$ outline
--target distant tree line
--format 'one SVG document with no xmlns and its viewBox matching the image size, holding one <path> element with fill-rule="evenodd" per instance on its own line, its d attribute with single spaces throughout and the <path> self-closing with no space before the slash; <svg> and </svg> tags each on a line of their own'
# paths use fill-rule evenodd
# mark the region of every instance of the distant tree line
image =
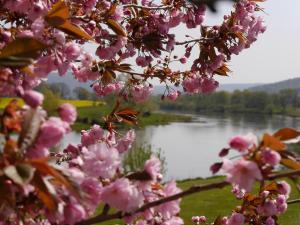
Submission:
<svg viewBox="0 0 300 225">
<path fill-rule="evenodd" d="M 96 100 L 97 98 L 96 94 L 90 89 L 90 90 L 87 89 L 83 87 L 77 87 L 72 90 L 71 89 L 67 84 L 62 82 L 50 83 L 43 82 L 35 89 L 37 90 L 44 94 L 50 91 L 51 92 L 59 98 L 62 99 L 69 99 L 88 100 Z"/>
<path fill-rule="evenodd" d="M 288 114 L 292 115 L 295 114 L 300 115 L 300 109 L 298 113 L 298 109 L 300 108 L 300 98 L 298 94 L 297 90 L 291 89 L 285 89 L 277 93 L 271 94 L 264 92 L 252 92 L 247 90 L 243 91 L 235 91 L 231 93 L 223 91 L 217 92 L 207 95 L 208 94 L 198 95 L 182 95 L 176 102 L 166 101 L 160 101 L 156 100 L 159 105 L 161 110 L 167 110 L 186 111 L 186 109 L 193 112 L 243 112 L 255 113 L 278 114 Z"/>
</svg>

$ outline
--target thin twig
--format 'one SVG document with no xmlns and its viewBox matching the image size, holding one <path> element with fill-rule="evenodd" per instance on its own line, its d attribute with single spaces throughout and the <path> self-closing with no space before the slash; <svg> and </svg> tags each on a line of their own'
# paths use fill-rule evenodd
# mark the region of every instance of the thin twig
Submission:
<svg viewBox="0 0 300 225">
<path fill-rule="evenodd" d="M 134 4 L 126 4 L 122 6 L 126 8 L 130 7 L 142 9 L 154 10 L 158 10 L 163 9 L 163 10 L 172 8 L 172 5 L 168 5 L 152 6 L 145 6 Z"/>
<path fill-rule="evenodd" d="M 175 42 L 175 45 L 183 45 L 195 42 L 199 42 L 203 39 L 194 39 L 190 40 L 181 42 Z"/>
<path fill-rule="evenodd" d="M 293 204 L 300 203 L 300 199 L 293 199 L 295 200 L 291 200 L 286 203 L 288 204 Z"/>
</svg>

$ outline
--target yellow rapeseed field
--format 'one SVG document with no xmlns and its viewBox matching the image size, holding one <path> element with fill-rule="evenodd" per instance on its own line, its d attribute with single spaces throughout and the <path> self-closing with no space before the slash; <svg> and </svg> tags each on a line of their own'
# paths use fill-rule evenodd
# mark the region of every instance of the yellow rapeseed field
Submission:
<svg viewBox="0 0 300 225">
<path fill-rule="evenodd" d="M 61 103 L 69 103 L 73 105 L 78 108 L 85 107 L 91 107 L 97 105 L 103 105 L 106 103 L 99 101 L 95 102 L 90 100 L 70 100 L 60 99 Z M 13 98 L 0 98 L 0 109 L 3 109 Z M 22 106 L 24 103 L 24 101 L 23 100 L 19 98 L 14 98 L 17 99 L 20 103 Z"/>
</svg>

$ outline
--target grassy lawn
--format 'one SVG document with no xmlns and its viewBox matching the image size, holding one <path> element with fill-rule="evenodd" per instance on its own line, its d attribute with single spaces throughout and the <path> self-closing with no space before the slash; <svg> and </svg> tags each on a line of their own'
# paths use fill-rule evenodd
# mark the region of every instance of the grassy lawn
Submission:
<svg viewBox="0 0 300 225">
<path fill-rule="evenodd" d="M 218 215 L 224 216 L 229 215 L 231 211 L 234 207 L 238 205 L 239 201 L 237 201 L 231 193 L 231 187 L 228 186 L 222 189 L 218 189 L 197 193 L 189 196 L 182 199 L 181 204 L 181 212 L 180 216 L 184 219 L 186 225 L 192 225 L 191 221 L 191 217 L 195 215 L 206 215 L 211 223 Z M 285 214 L 280 217 L 279 224 L 282 225 L 300 225 L 299 213 L 300 214 L 300 204 L 294 204 L 289 206 L 288 210 Z M 213 177 L 215 178 L 189 180 L 183 181 L 179 181 L 178 184 L 183 190 L 193 185 L 205 184 L 210 183 L 216 182 L 224 179 L 220 177 Z M 100 224 L 106 225 L 125 224 L 119 220 L 115 220 Z M 295 199 L 300 197 L 300 194 L 295 191 L 295 187 L 291 184 L 294 190 L 291 195 L 289 199 Z"/>
</svg>

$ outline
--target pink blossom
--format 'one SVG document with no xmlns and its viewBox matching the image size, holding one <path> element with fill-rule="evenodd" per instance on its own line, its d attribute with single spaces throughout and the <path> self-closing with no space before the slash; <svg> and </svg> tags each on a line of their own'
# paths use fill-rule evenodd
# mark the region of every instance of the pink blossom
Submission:
<svg viewBox="0 0 300 225">
<path fill-rule="evenodd" d="M 97 94 L 97 95 L 102 97 L 112 93 L 119 93 L 123 87 L 124 85 L 124 83 L 120 81 L 114 83 L 110 83 L 106 85 L 101 84 L 97 83 L 98 84 L 93 85 L 93 89 Z"/>
<path fill-rule="evenodd" d="M 148 98 L 150 94 L 153 89 L 153 87 L 151 86 L 135 86 L 132 90 L 132 95 L 135 101 L 138 102 L 143 102 Z"/>
<path fill-rule="evenodd" d="M 277 214 L 277 209 L 276 202 L 273 200 L 267 200 L 267 201 L 262 204 L 264 205 L 259 206 L 257 210 L 259 214 L 266 216 L 272 216 Z"/>
<path fill-rule="evenodd" d="M 148 66 L 150 62 L 145 58 L 147 57 L 139 56 L 136 58 L 136 62 L 138 66 L 144 67 Z"/>
<path fill-rule="evenodd" d="M 137 225 L 147 225 L 147 221 L 143 220 L 139 220 L 136 224 Z"/>
<path fill-rule="evenodd" d="M 211 64 L 210 67 L 212 70 L 213 71 L 217 70 L 218 68 L 222 66 L 224 62 L 225 56 L 224 54 L 219 54 L 214 60 Z"/>
<path fill-rule="evenodd" d="M 173 91 L 169 92 L 169 94 L 167 96 L 168 99 L 174 101 L 177 99 L 180 94 L 180 92 L 178 91 Z"/>
<path fill-rule="evenodd" d="M 79 68 L 73 64 L 71 66 L 73 73 L 74 77 L 79 81 L 82 82 L 87 82 L 89 80 L 95 80 L 99 77 L 99 73 L 98 72 L 94 72 L 89 69 L 85 67 Z"/>
<path fill-rule="evenodd" d="M 233 213 L 229 219 L 228 218 L 227 225 L 244 225 L 245 218 L 243 214 L 237 213 Z"/>
<path fill-rule="evenodd" d="M 73 60 L 77 59 L 79 56 L 81 52 L 81 51 L 80 47 L 76 44 L 72 42 L 69 42 L 65 45 L 64 49 L 64 53 L 66 57 L 66 59 L 70 61 Z"/>
<path fill-rule="evenodd" d="M 94 142 L 101 140 L 103 138 L 104 132 L 102 128 L 98 125 L 94 124 L 96 125 L 93 125 L 89 132 L 90 137 L 94 140 L 96 141 Z"/>
<path fill-rule="evenodd" d="M 71 204 L 67 204 L 64 208 L 64 213 L 65 223 L 69 225 L 71 225 L 75 224 L 75 223 L 80 221 L 86 217 L 87 215 L 86 211 L 85 210 L 82 205 L 81 205 L 77 203 L 69 203 Z"/>
<path fill-rule="evenodd" d="M 231 183 L 235 184 L 239 186 L 239 188 L 244 189 L 249 192 L 251 190 L 255 180 L 260 180 L 262 179 L 262 175 L 256 163 L 248 160 L 241 159 L 233 162 L 229 160 L 225 159 L 224 159 L 222 168 L 227 175 L 227 181 Z"/>
<path fill-rule="evenodd" d="M 244 152 L 253 145 L 255 145 L 257 142 L 257 140 L 255 136 L 251 134 L 248 134 L 248 135 L 241 136 L 243 135 L 239 135 L 232 137 L 229 141 L 229 146 L 233 149 L 238 150 L 240 152 Z"/>
<path fill-rule="evenodd" d="M 90 135 L 88 131 L 83 130 L 82 132 L 81 130 L 81 142 L 83 146 L 88 146 L 96 143 L 95 139 L 91 136 Z"/>
<path fill-rule="evenodd" d="M 65 42 L 65 36 L 64 32 L 57 30 L 54 32 L 54 36 L 56 40 L 59 44 L 64 44 Z"/>
<path fill-rule="evenodd" d="M 277 206 L 277 210 L 278 214 L 282 214 L 285 213 L 288 207 L 287 203 L 285 203 Z"/>
<path fill-rule="evenodd" d="M 169 219 L 178 214 L 180 210 L 180 205 L 179 207 L 180 200 L 173 200 L 175 201 L 168 202 L 158 206 L 157 210 L 162 214 L 163 218 L 168 219 Z M 164 186 L 163 192 L 166 197 L 169 196 L 179 193 L 181 190 L 177 187 L 175 182 L 173 181 L 172 181 L 168 183 Z"/>
<path fill-rule="evenodd" d="M 289 184 L 285 181 L 281 181 L 277 183 L 279 193 L 288 197 L 291 191 L 291 188 Z"/>
<path fill-rule="evenodd" d="M 43 57 L 42 57 L 36 62 L 34 72 L 36 74 L 40 77 L 45 77 L 51 72 L 57 69 L 57 65 L 54 63 L 55 59 L 53 55 L 48 55 Z"/>
<path fill-rule="evenodd" d="M 262 158 L 263 162 L 268 164 L 272 166 L 274 166 L 278 165 L 281 160 L 281 157 L 279 153 L 270 149 L 267 149 L 262 151 Z"/>
<path fill-rule="evenodd" d="M 177 217 L 172 217 L 172 218 L 168 220 L 163 222 L 162 225 L 180 225 L 184 224 L 184 222 L 181 218 Z"/>
<path fill-rule="evenodd" d="M 115 208 L 126 212 L 130 212 L 136 209 L 142 205 L 143 201 L 143 196 L 135 186 L 131 184 L 129 180 L 125 178 L 122 178 L 117 180 L 111 184 L 103 188 L 103 190 L 101 196 L 102 201 L 110 205 Z"/>
<path fill-rule="evenodd" d="M 145 171 L 150 175 L 153 180 L 157 180 L 156 179 L 161 177 L 162 176 L 160 172 L 161 172 L 161 163 L 159 159 L 156 156 L 152 155 L 150 159 L 146 161 L 144 167 L 144 171 Z"/>
<path fill-rule="evenodd" d="M 192 222 L 197 223 L 199 223 L 200 219 L 199 216 L 194 216 L 191 218 Z"/>
<path fill-rule="evenodd" d="M 266 221 L 266 225 L 275 225 L 275 222 L 273 218 L 272 217 L 268 217 Z"/>
<path fill-rule="evenodd" d="M 218 82 L 211 78 L 204 78 L 201 83 L 201 92 L 204 93 L 211 93 L 215 91 L 216 89 L 217 87 L 218 89 L 219 84 Z"/>
<path fill-rule="evenodd" d="M 200 92 L 201 84 L 202 81 L 200 77 L 196 76 L 192 76 L 194 77 L 185 78 L 182 83 L 182 87 L 183 86 L 185 91 L 189 93 L 198 93 Z"/>
<path fill-rule="evenodd" d="M 90 211 L 93 212 L 99 204 L 101 199 L 102 188 L 103 188 L 100 182 L 95 178 L 85 178 L 81 184 L 80 183 L 80 188 L 85 192 L 87 196 L 86 196 L 89 208 Z"/>
<path fill-rule="evenodd" d="M 58 110 L 60 116 L 62 120 L 70 124 L 73 124 L 76 120 L 77 116 L 77 112 L 75 107 L 71 104 L 69 103 L 65 103 L 61 105 L 60 106 Z"/>
<path fill-rule="evenodd" d="M 134 141 L 136 137 L 135 131 L 133 130 L 129 130 L 131 131 L 128 131 L 124 137 L 119 140 L 118 141 L 117 146 L 116 144 L 116 148 L 119 152 L 120 153 L 126 152 L 131 146 Z"/>
<path fill-rule="evenodd" d="M 59 143 L 62 139 L 64 135 L 68 130 L 68 125 L 63 121 L 59 118 L 55 117 L 50 117 L 48 120 L 41 125 L 39 135 L 37 139 L 36 144 L 48 148 L 52 147 Z"/>
<path fill-rule="evenodd" d="M 185 64 L 187 62 L 187 58 L 185 57 L 183 57 L 179 59 L 180 63 Z"/>
<path fill-rule="evenodd" d="M 35 108 L 39 106 L 43 103 L 44 97 L 42 94 L 36 91 L 30 90 L 26 91 L 25 91 L 23 96 L 22 96 L 26 104 L 32 107 L 33 108 Z"/>
<path fill-rule="evenodd" d="M 26 157 L 33 159 L 48 157 L 50 152 L 49 153 L 49 149 L 43 146 L 39 145 L 35 145 L 27 149 L 26 153 Z"/>
<path fill-rule="evenodd" d="M 106 178 L 108 179 L 113 177 L 116 173 L 119 168 L 120 168 L 121 164 L 120 158 L 117 149 L 116 149 L 112 147 L 108 147 L 106 143 L 101 142 L 93 145 L 88 146 L 88 148 L 83 151 L 83 157 L 84 163 L 83 168 L 84 172 L 88 174 L 90 176 Z"/>
<path fill-rule="evenodd" d="M 41 18 L 36 19 L 33 23 L 32 22 L 31 28 L 33 32 L 36 36 L 41 36 L 43 34 L 45 25 L 44 22 L 45 21 Z"/>
<path fill-rule="evenodd" d="M 171 28 L 174 27 L 178 26 L 183 20 L 183 13 L 178 10 L 173 10 L 171 13 L 171 15 L 168 26 Z"/>
<path fill-rule="evenodd" d="M 113 58 L 116 54 L 117 53 L 115 48 L 114 47 L 110 47 L 104 48 L 98 47 L 97 52 L 96 50 L 96 54 L 102 59 L 104 59 L 108 60 Z"/>
<path fill-rule="evenodd" d="M 277 205 L 281 205 L 286 203 L 287 197 L 284 195 L 279 195 L 276 200 Z"/>
</svg>

